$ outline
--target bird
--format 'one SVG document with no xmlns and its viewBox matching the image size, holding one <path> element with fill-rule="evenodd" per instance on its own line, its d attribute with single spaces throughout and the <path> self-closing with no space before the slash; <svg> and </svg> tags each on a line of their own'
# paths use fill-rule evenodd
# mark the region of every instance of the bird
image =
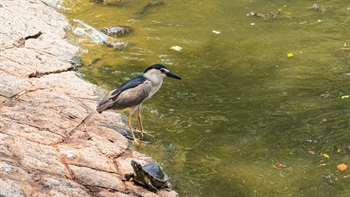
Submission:
<svg viewBox="0 0 350 197">
<path fill-rule="evenodd" d="M 182 78 L 175 74 L 169 71 L 164 65 L 160 64 L 155 64 L 148 67 L 142 74 L 123 83 L 117 88 L 107 93 L 105 97 L 99 102 L 96 108 L 97 112 L 101 113 L 104 111 L 111 109 L 117 110 L 121 110 L 126 108 L 130 108 L 129 114 L 127 119 L 127 123 L 130 131 L 132 135 L 133 140 L 136 145 L 139 145 L 139 143 L 133 132 L 131 125 L 131 117 L 138 108 L 138 119 L 142 138 L 144 132 L 141 117 L 141 111 L 140 113 L 141 104 L 146 100 L 152 97 L 161 87 L 163 82 L 163 78 L 168 77 L 176 79 L 181 80 Z"/>
</svg>

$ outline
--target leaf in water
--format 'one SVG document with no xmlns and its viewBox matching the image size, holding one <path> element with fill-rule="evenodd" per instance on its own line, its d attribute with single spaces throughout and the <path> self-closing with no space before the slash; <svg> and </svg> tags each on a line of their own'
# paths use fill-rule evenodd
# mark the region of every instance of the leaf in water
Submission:
<svg viewBox="0 0 350 197">
<path fill-rule="evenodd" d="M 350 96 L 350 95 L 345 95 L 340 98 L 342 99 L 348 99 Z"/>
<path fill-rule="evenodd" d="M 343 164 L 338 164 L 337 167 L 338 170 L 343 171 L 347 170 L 348 166 L 346 164 L 342 163 Z"/>
<path fill-rule="evenodd" d="M 324 153 L 320 153 L 320 155 L 328 159 L 330 159 L 330 156 L 328 154 Z"/>
<path fill-rule="evenodd" d="M 279 167 L 286 167 L 286 165 L 278 162 L 276 162 L 276 165 Z"/>
<path fill-rule="evenodd" d="M 308 150 L 307 153 L 310 154 L 315 155 L 315 152 L 311 150 Z"/>
</svg>

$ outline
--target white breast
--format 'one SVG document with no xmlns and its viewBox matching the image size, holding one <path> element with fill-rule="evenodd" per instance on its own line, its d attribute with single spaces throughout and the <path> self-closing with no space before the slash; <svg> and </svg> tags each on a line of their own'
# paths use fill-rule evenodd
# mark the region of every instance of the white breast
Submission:
<svg viewBox="0 0 350 197">
<path fill-rule="evenodd" d="M 151 70 L 146 73 L 142 74 L 150 81 L 152 87 L 149 96 L 148 95 L 147 99 L 152 97 L 160 88 L 163 82 L 163 78 L 166 76 L 163 74 L 158 70 L 154 69 L 155 70 Z"/>
</svg>

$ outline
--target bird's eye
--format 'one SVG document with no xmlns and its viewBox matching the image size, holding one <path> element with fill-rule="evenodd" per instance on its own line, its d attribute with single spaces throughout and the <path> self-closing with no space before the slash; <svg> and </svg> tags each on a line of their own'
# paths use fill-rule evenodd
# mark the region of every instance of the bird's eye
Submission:
<svg viewBox="0 0 350 197">
<path fill-rule="evenodd" d="M 163 68 L 162 68 L 159 70 L 163 73 L 167 71 Z"/>
</svg>

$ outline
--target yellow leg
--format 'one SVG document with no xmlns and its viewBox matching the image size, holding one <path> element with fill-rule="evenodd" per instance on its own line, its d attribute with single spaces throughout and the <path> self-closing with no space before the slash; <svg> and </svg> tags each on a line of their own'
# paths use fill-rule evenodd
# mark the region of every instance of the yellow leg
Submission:
<svg viewBox="0 0 350 197">
<path fill-rule="evenodd" d="M 132 135 L 134 142 L 136 145 L 140 145 L 140 144 L 134 134 L 133 129 L 132 131 L 131 121 L 131 117 L 134 112 L 136 108 L 134 107 L 133 106 L 130 110 L 129 115 L 127 121 L 129 128 L 130 131 Z"/>
<path fill-rule="evenodd" d="M 140 113 L 141 104 L 139 104 L 138 107 L 138 118 L 141 131 L 141 135 L 143 139 L 143 133 L 144 133 L 141 117 L 141 111 Z"/>
<path fill-rule="evenodd" d="M 144 131 L 142 122 L 141 117 L 141 105 L 142 104 L 138 105 L 138 118 L 139 122 L 141 133 L 142 139 L 144 135 L 144 134 L 154 137 L 153 135 Z M 136 130 L 136 131 L 140 132 L 140 131 Z"/>
</svg>

